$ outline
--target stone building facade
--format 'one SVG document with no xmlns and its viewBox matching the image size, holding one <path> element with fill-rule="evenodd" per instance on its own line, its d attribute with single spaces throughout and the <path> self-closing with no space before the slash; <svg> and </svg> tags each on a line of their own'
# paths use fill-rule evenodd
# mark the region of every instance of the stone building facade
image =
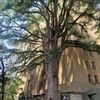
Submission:
<svg viewBox="0 0 100 100">
<path fill-rule="evenodd" d="M 83 94 L 88 91 L 92 89 L 93 90 L 95 90 L 99 88 L 100 86 L 100 55 L 94 52 L 90 52 L 79 48 L 69 48 L 65 50 L 62 55 L 59 67 L 59 92 L 61 95 L 62 100 L 84 100 Z M 42 65 L 41 66 L 37 66 L 34 70 L 29 72 L 27 80 L 25 84 L 24 90 L 27 97 L 33 96 L 36 97 L 40 95 L 40 96 L 44 94 L 45 94 L 47 88 L 46 84 L 46 80 L 45 71 Z M 92 99 L 86 99 L 88 100 L 92 100 Z M 93 100 L 96 100 L 94 98 Z"/>
</svg>

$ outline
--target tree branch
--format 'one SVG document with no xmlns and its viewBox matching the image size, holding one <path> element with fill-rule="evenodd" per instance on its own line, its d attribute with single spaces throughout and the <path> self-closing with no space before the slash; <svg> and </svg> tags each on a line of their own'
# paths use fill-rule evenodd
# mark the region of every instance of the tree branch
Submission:
<svg viewBox="0 0 100 100">
<path fill-rule="evenodd" d="M 86 42 L 82 42 L 77 40 L 68 40 L 64 42 L 64 49 L 70 47 L 82 48 L 82 49 L 90 51 L 99 52 L 100 52 L 100 45 L 87 43 Z"/>
</svg>

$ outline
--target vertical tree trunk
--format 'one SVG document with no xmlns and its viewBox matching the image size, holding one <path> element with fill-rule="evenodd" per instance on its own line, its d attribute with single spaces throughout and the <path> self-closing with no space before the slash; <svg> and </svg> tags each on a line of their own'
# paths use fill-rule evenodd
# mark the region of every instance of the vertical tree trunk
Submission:
<svg viewBox="0 0 100 100">
<path fill-rule="evenodd" d="M 2 77 L 1 75 L 2 79 L 2 85 L 1 89 L 2 93 L 2 100 L 4 100 L 5 90 L 5 67 L 3 61 L 3 59 L 0 59 L 1 60 L 2 70 Z"/>
<path fill-rule="evenodd" d="M 52 59 L 48 61 L 47 66 L 47 72 L 46 70 L 47 76 L 47 83 L 48 87 L 47 94 L 47 99 L 45 100 L 60 100 L 58 88 L 58 77 L 59 63 L 59 58 L 58 58 L 54 56 L 53 58 L 52 56 Z"/>
</svg>

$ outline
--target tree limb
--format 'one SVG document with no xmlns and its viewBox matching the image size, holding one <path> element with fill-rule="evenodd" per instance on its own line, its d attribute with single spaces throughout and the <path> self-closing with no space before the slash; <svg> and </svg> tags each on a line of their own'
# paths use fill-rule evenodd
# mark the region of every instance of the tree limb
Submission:
<svg viewBox="0 0 100 100">
<path fill-rule="evenodd" d="M 86 42 L 82 42 L 77 40 L 66 40 L 68 41 L 64 42 L 64 49 L 69 48 L 67 47 L 72 47 L 81 48 L 85 50 L 97 52 L 100 52 L 100 45 L 87 43 Z"/>
</svg>

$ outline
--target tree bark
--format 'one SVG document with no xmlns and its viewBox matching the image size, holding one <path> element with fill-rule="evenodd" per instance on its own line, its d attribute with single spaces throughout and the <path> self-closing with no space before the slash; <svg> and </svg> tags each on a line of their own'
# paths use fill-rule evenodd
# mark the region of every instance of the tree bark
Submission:
<svg viewBox="0 0 100 100">
<path fill-rule="evenodd" d="M 54 57 L 56 56 L 52 57 L 52 59 L 47 62 L 47 67 L 46 71 L 47 77 L 47 87 L 48 85 L 47 90 L 46 100 L 60 100 L 58 88 L 58 77 L 59 63 L 59 57 Z"/>
<path fill-rule="evenodd" d="M 5 90 L 5 67 L 3 61 L 3 59 L 0 59 L 1 60 L 2 70 L 2 74 L 1 79 L 2 77 L 2 83 L 1 81 L 2 85 L 1 89 L 2 93 L 1 91 L 2 95 L 2 100 L 4 100 Z"/>
</svg>

